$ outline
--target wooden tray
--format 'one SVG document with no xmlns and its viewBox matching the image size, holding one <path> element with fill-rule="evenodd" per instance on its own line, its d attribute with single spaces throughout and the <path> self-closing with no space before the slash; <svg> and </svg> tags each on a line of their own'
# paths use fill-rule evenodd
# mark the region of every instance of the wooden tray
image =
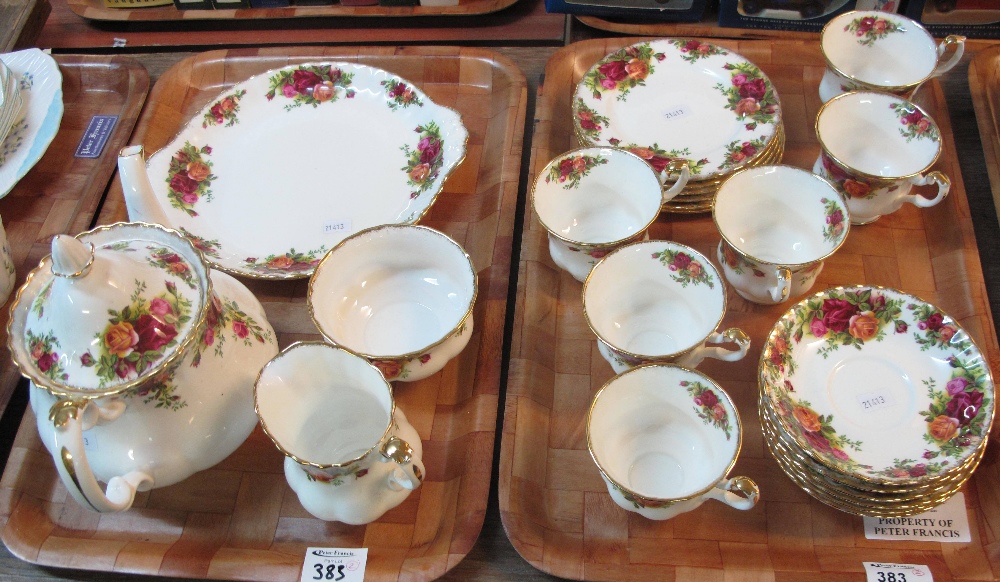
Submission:
<svg viewBox="0 0 1000 582">
<path fill-rule="evenodd" d="M 465 247 L 479 271 L 479 295 L 474 311 L 476 329 L 466 349 L 441 372 L 420 382 L 396 384 L 395 398 L 423 439 L 426 480 L 404 503 L 365 527 L 319 521 L 307 514 L 283 479 L 282 456 L 258 428 L 243 446 L 221 464 L 173 486 L 141 494 L 132 510 L 122 514 L 102 516 L 85 511 L 69 499 L 36 435 L 30 413 L 25 418 L 0 485 L 0 517 L 6 524 L 0 536 L 17 557 L 44 565 L 185 577 L 273 581 L 298 581 L 306 547 L 369 547 L 367 580 L 426 580 L 441 576 L 467 554 L 479 534 L 487 507 L 497 417 L 502 343 L 527 96 L 525 77 L 506 57 L 487 50 L 462 48 L 328 48 L 213 51 L 190 57 L 168 70 L 155 85 L 132 143 L 143 143 L 151 153 L 166 144 L 189 118 L 220 92 L 252 75 L 288 64 L 322 59 L 355 60 L 387 69 L 418 84 L 436 102 L 459 110 L 470 133 L 467 157 L 422 223 L 444 231 Z M 305 307 L 306 280 L 295 282 L 248 282 L 261 300 L 282 344 L 319 337 Z M 125 218 L 121 189 L 116 184 L 99 214 L 101 224 Z"/>
<path fill-rule="evenodd" d="M 706 37 L 752 39 L 813 40 L 818 40 L 819 32 L 727 27 L 720 27 L 716 21 L 718 15 L 712 12 L 699 22 L 656 22 L 618 18 L 606 18 L 593 16 L 575 15 L 577 19 L 585 25 L 599 30 L 621 34 L 664 37 Z"/>
<path fill-rule="evenodd" d="M 41 160 L 0 203 L 0 211 L 11 246 L 19 287 L 26 276 L 51 249 L 51 240 L 55 235 L 65 233 L 75 234 L 90 228 L 115 167 L 118 150 L 126 144 L 144 103 L 149 86 L 149 77 L 143 65 L 128 57 L 55 55 L 63 77 L 64 113 L 59 131 Z M 93 115 L 116 115 L 119 119 L 99 158 L 75 158 L 74 153 Z M 3 359 L 0 365 L 0 413 L 4 409 L 21 376 L 11 361 L 7 347 L 6 327 L 9 313 L 5 304 L 0 311 L 0 353 Z"/>
<path fill-rule="evenodd" d="M 862 519 L 826 507 L 795 486 L 782 472 L 766 450 L 756 412 L 756 365 L 764 335 L 789 305 L 768 307 L 750 304 L 730 290 L 728 311 L 722 327 L 737 325 L 752 335 L 751 353 L 737 364 L 708 360 L 700 367 L 731 393 L 744 420 L 743 450 L 733 475 L 749 475 L 759 483 L 763 502 L 745 513 L 710 501 L 697 510 L 664 522 L 648 521 L 613 504 L 585 445 L 585 417 L 593 394 L 613 373 L 597 351 L 595 338 L 582 318 L 581 285 L 554 265 L 547 253 L 546 235 L 528 206 L 525 215 L 499 470 L 499 503 L 504 526 L 516 550 L 535 567 L 561 577 L 592 580 L 755 580 L 820 581 L 864 580 L 862 561 L 928 564 L 936 580 L 992 580 L 1000 570 L 997 533 L 1000 529 L 1000 465 L 995 442 L 965 492 L 973 539 L 971 544 L 871 541 L 864 538 Z M 995 368 L 1000 357 L 949 120 L 939 85 L 927 86 L 924 101 L 940 125 L 946 144 L 937 167 L 953 178 L 952 194 L 939 206 L 921 211 L 910 205 L 877 223 L 853 229 L 845 245 L 827 262 L 815 288 L 851 283 L 881 284 L 906 290 L 933 302 L 963 323 Z M 810 169 L 820 149 L 812 132 L 824 62 L 817 43 L 794 41 L 719 41 L 759 65 L 769 75 L 781 97 L 787 138 L 786 164 Z M 573 146 L 570 101 L 576 84 L 591 65 L 606 54 L 638 39 L 583 41 L 560 50 L 549 60 L 537 104 L 528 184 L 549 159 Z M 665 214 L 654 224 L 650 237 L 685 242 L 711 257 L 719 238 L 709 215 L 683 216 Z"/>
<path fill-rule="evenodd" d="M 995 45 L 978 52 L 969 64 L 968 77 L 970 90 L 977 121 L 995 206 L 1000 218 L 1000 45 Z"/>
<path fill-rule="evenodd" d="M 226 20 L 239 19 L 279 19 L 334 16 L 341 17 L 385 16 L 390 17 L 454 15 L 471 15 L 491 13 L 512 5 L 518 0 L 458 0 L 458 4 L 453 6 L 344 6 L 337 3 L 326 6 L 297 6 L 262 9 L 179 10 L 172 5 L 134 9 L 107 8 L 101 0 L 65 0 L 71 9 L 81 17 L 93 20 L 120 21 Z"/>
</svg>

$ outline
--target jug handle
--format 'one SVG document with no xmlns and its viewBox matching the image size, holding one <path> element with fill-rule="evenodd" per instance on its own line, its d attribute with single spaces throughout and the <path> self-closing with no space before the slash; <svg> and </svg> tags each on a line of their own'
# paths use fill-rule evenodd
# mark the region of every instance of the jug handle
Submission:
<svg viewBox="0 0 1000 582">
<path fill-rule="evenodd" d="M 396 491 L 404 489 L 413 490 L 419 487 L 423 479 L 424 468 L 421 460 L 414 456 L 413 450 L 407 442 L 397 436 L 393 436 L 381 447 L 382 462 L 394 462 L 398 465 L 389 473 L 388 482 L 389 489 Z"/>
<path fill-rule="evenodd" d="M 103 492 L 87 460 L 83 439 L 84 417 L 95 413 L 97 418 L 90 418 L 90 425 L 116 418 L 125 410 L 122 402 L 109 413 L 101 411 L 92 401 L 61 400 L 52 406 L 48 417 L 56 429 L 57 443 L 61 444 L 55 464 L 61 478 L 68 491 L 81 505 L 103 513 L 121 512 L 131 508 L 138 487 L 154 483 L 152 477 L 140 471 L 133 471 L 123 476 L 115 476 L 108 482 L 107 491 Z"/>
</svg>

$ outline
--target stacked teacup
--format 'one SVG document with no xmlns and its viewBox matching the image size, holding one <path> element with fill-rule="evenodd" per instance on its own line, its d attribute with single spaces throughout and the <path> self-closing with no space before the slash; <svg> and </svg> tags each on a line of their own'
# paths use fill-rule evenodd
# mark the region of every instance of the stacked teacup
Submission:
<svg viewBox="0 0 1000 582">
<path fill-rule="evenodd" d="M 804 299 L 787 311 L 772 329 L 763 348 L 759 369 L 760 394 L 759 411 L 765 440 L 782 470 L 796 483 L 821 502 L 852 514 L 882 517 L 908 516 L 926 511 L 954 496 L 970 476 L 984 454 L 994 415 L 994 388 L 986 359 L 969 336 L 956 321 L 932 305 L 906 293 L 886 288 L 860 286 L 829 289 Z"/>
<path fill-rule="evenodd" d="M 784 132 L 779 98 L 769 78 L 754 64 L 731 50 L 704 41 L 683 39 L 658 39 L 630 45 L 605 56 L 585 73 L 575 92 L 572 109 L 576 137 L 582 146 L 601 146 L 623 148 L 643 158 L 670 183 L 680 176 L 670 164 L 685 160 L 690 174 L 690 180 L 674 198 L 663 202 L 663 209 L 672 212 L 704 212 L 709 210 L 722 183 L 733 173 L 742 168 L 777 163 L 784 153 Z"/>
</svg>

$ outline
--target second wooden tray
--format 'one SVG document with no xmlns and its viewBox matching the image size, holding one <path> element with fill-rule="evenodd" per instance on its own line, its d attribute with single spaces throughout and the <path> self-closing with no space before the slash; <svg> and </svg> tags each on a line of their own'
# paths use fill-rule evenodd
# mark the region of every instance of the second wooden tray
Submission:
<svg viewBox="0 0 1000 582">
<path fill-rule="evenodd" d="M 992 580 L 1000 565 L 995 545 L 1000 524 L 1000 468 L 994 442 L 965 492 L 973 542 L 968 544 L 866 540 L 861 518 L 839 512 L 814 500 L 786 477 L 766 450 L 756 412 L 756 368 L 764 336 L 790 304 L 768 307 L 748 303 L 729 289 L 728 311 L 721 327 L 739 326 L 752 336 L 750 355 L 736 364 L 708 360 L 699 367 L 732 394 L 744 422 L 743 450 L 732 475 L 749 475 L 760 485 L 762 502 L 750 511 L 737 511 L 714 501 L 665 522 L 649 521 L 614 504 L 586 448 L 585 419 L 593 393 L 613 376 L 583 318 L 580 283 L 556 267 L 549 256 L 546 235 L 530 206 L 526 207 L 499 470 L 499 498 L 502 521 L 515 548 L 535 567 L 560 577 L 591 580 L 777 580 L 800 581 L 863 580 L 863 561 L 927 564 L 937 580 Z M 875 284 L 903 289 L 932 302 L 962 322 L 996 369 L 1000 356 L 945 103 L 938 84 L 927 87 L 921 100 L 940 125 L 946 149 L 936 167 L 954 180 L 950 198 L 932 209 L 919 210 L 911 205 L 873 224 L 852 229 L 845 245 L 827 262 L 813 290 L 844 284 Z M 760 66 L 773 82 L 781 98 L 787 141 L 786 164 L 810 169 L 819 152 L 812 124 L 820 104 L 817 89 L 825 68 L 818 44 L 795 41 L 718 41 Z M 538 100 L 529 181 L 553 156 L 572 148 L 571 96 L 582 75 L 605 54 L 642 39 L 610 39 L 578 43 L 562 49 L 549 60 Z M 711 257 L 720 238 L 709 216 L 664 215 L 651 228 L 650 237 L 682 242 Z"/>
<path fill-rule="evenodd" d="M 100 515 L 81 509 L 67 494 L 37 436 L 31 413 L 25 417 L 0 484 L 0 536 L 11 551 L 22 559 L 44 565 L 171 576 L 289 582 L 298 580 L 307 547 L 368 547 L 367 580 L 429 580 L 443 575 L 470 551 L 483 525 L 490 485 L 514 219 L 527 97 L 524 75 L 504 56 L 478 48 L 272 49 L 216 51 L 189 57 L 166 72 L 155 85 L 133 141 L 154 151 L 168 143 L 180 127 L 221 91 L 255 74 L 293 63 L 326 60 L 355 60 L 387 69 L 419 85 L 435 102 L 459 110 L 470 133 L 466 160 L 447 181 L 444 192 L 421 223 L 442 230 L 465 247 L 478 271 L 479 293 L 474 311 L 475 331 L 466 349 L 437 374 L 419 382 L 395 384 L 394 397 L 422 438 L 426 476 L 422 486 L 400 505 L 366 527 L 323 522 L 308 515 L 284 480 L 281 454 L 258 428 L 241 448 L 223 462 L 176 485 L 140 494 L 132 510 L 118 515 Z M 295 282 L 247 282 L 263 304 L 283 346 L 297 340 L 319 338 L 305 306 L 306 279 Z M 121 190 L 116 183 L 100 211 L 101 224 L 125 219 Z"/>
</svg>

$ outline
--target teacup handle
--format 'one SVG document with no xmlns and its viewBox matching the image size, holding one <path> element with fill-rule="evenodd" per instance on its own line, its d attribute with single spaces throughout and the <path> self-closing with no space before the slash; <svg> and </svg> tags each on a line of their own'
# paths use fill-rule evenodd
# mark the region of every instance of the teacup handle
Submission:
<svg viewBox="0 0 1000 582">
<path fill-rule="evenodd" d="M 751 342 L 750 338 L 745 332 L 738 328 L 730 328 L 721 333 L 715 332 L 708 337 L 705 342 L 681 358 L 676 362 L 681 366 L 694 368 L 706 358 L 709 357 L 729 362 L 741 360 L 746 356 Z M 707 344 L 731 343 L 737 344 L 737 349 L 730 350 L 719 347 L 708 347 Z"/>
<path fill-rule="evenodd" d="M 924 209 L 933 206 L 944 200 L 950 191 L 951 183 L 950 179 L 944 174 L 938 171 L 933 171 L 924 176 L 915 176 L 908 180 L 915 185 L 922 186 L 932 184 L 937 184 L 938 188 L 937 195 L 933 198 L 928 199 L 916 194 L 909 194 L 904 200 Z"/>
<path fill-rule="evenodd" d="M 772 300 L 778 303 L 784 302 L 788 297 L 790 293 L 792 277 L 790 269 L 779 265 L 775 269 L 775 275 L 778 283 L 768 291 Z"/>
<path fill-rule="evenodd" d="M 940 76 L 954 67 L 960 60 L 964 53 L 966 37 L 959 35 L 949 35 L 937 46 L 937 54 L 939 63 L 932 73 L 932 77 Z M 950 59 L 943 63 L 940 63 L 949 46 L 955 46 L 954 51 Z"/>
<path fill-rule="evenodd" d="M 661 186 L 665 186 L 666 178 L 671 175 L 679 173 L 679 176 L 673 185 L 662 193 L 661 204 L 668 202 L 678 195 L 686 185 L 690 176 L 690 170 L 688 160 L 672 160 L 668 164 L 665 172 L 660 175 Z"/>
<path fill-rule="evenodd" d="M 56 442 L 59 447 L 59 458 L 55 459 L 55 464 L 64 484 L 69 492 L 81 505 L 103 513 L 121 512 L 130 509 L 139 486 L 152 485 L 152 476 L 140 471 L 133 471 L 123 476 L 116 476 L 109 480 L 106 492 L 102 490 L 88 462 L 84 446 L 83 433 L 85 424 L 89 428 L 95 425 L 110 422 L 120 417 L 126 407 L 123 401 L 116 399 L 107 408 L 102 408 L 92 401 L 59 400 L 50 408 L 49 419 L 55 427 Z"/>
<path fill-rule="evenodd" d="M 412 447 L 404 440 L 397 436 L 391 436 L 381 448 L 382 462 L 394 462 L 398 465 L 389 473 L 388 480 L 389 489 L 396 491 L 405 489 L 414 490 L 418 488 L 422 482 L 424 468 L 421 460 L 415 457 Z"/>
<path fill-rule="evenodd" d="M 739 510 L 748 510 L 754 507 L 759 499 L 759 488 L 753 480 L 743 475 L 729 479 L 725 479 L 716 484 L 706 495 Z"/>
</svg>

